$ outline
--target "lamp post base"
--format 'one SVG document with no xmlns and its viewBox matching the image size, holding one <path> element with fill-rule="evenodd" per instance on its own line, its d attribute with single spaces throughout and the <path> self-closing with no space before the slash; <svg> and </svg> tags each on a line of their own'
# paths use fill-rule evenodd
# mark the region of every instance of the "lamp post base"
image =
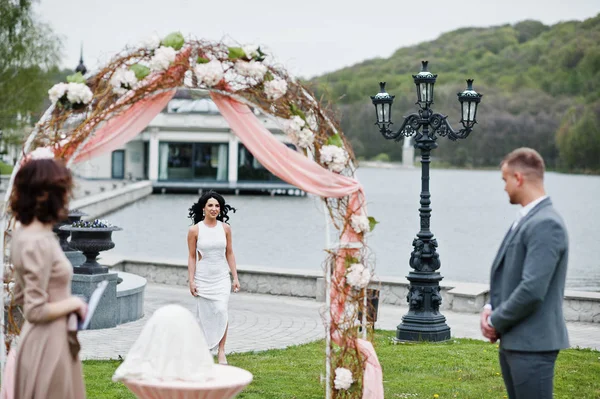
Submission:
<svg viewBox="0 0 600 399">
<path fill-rule="evenodd" d="M 407 298 L 409 305 L 409 310 L 407 314 L 403 316 L 402 322 L 397 328 L 396 339 L 404 341 L 430 341 L 435 342 L 449 340 L 451 335 L 450 328 L 446 323 L 446 318 L 438 311 L 442 301 L 439 284 L 442 277 L 438 272 L 410 272 L 407 278 L 410 282 L 409 292 Z"/>
<path fill-rule="evenodd" d="M 436 342 L 449 340 L 451 336 L 450 328 L 446 323 L 446 318 L 442 315 L 430 318 L 416 317 L 409 314 L 403 316 L 401 324 L 397 326 L 396 339 L 402 341 L 419 341 Z"/>
</svg>

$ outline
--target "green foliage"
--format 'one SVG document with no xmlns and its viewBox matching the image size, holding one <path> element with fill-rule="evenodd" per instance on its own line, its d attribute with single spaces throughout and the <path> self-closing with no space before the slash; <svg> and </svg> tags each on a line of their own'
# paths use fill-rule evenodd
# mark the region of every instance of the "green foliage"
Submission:
<svg viewBox="0 0 600 399">
<path fill-rule="evenodd" d="M 538 21 L 532 20 L 527 20 L 517 23 L 513 27 L 518 33 L 518 39 L 519 43 L 523 43 L 528 41 L 537 37 L 542 33 L 548 30 L 550 28 Z"/>
<path fill-rule="evenodd" d="M 339 147 L 343 147 L 343 142 L 341 138 L 338 134 L 336 134 L 329 137 L 326 144 L 329 145 L 331 145 Z"/>
<path fill-rule="evenodd" d="M 422 398 L 433 398 L 436 394 L 441 398 L 502 398 L 506 393 L 499 366 L 497 346 L 479 340 L 455 339 L 438 343 L 412 343 L 396 344 L 393 340 L 396 331 L 375 331 L 374 344 L 383 370 L 385 398 L 415 397 Z M 252 383 L 236 397 L 242 399 L 311 398 L 324 398 L 324 386 L 320 377 L 325 374 L 324 357 L 324 341 L 319 341 L 282 350 L 272 350 L 255 353 L 232 354 L 227 357 L 230 364 L 250 371 L 254 377 Z M 600 372 L 599 352 L 585 349 L 568 349 L 560 352 L 556 363 L 554 396 L 558 399 L 580 398 L 585 399 L 599 398 L 600 394 L 600 381 L 597 377 Z M 84 373 L 88 398 L 124 399 L 134 397 L 122 383 L 111 382 L 111 376 L 120 363 L 116 361 L 84 361 Z"/>
<path fill-rule="evenodd" d="M 573 106 L 600 101 L 600 14 L 584 21 L 570 21 L 547 26 L 538 21 L 528 20 L 514 24 L 484 28 L 464 28 L 443 34 L 435 40 L 400 49 L 387 59 L 373 59 L 315 78 L 310 83 L 318 96 L 322 96 L 337 104 L 342 114 L 341 125 L 357 156 L 369 159 L 383 153 L 395 162 L 401 159 L 401 145 L 394 146 L 381 137 L 373 124 L 375 120 L 374 109 L 368 97 L 377 91 L 379 81 L 386 81 L 389 93 L 396 95 L 392 112 L 393 128 L 398 128 L 403 115 L 416 111 L 415 104 L 416 96 L 412 75 L 419 71 L 420 60 L 430 60 L 430 71 L 438 74 L 434 111 L 450 115 L 449 120 L 456 129 L 460 128 L 456 92 L 464 90 L 464 78 L 471 77 L 475 79 L 474 88 L 485 95 L 478 111 L 478 124 L 469 139 L 456 142 L 441 139 L 433 155 L 440 161 L 463 167 L 481 167 L 496 166 L 505 154 L 517 147 L 528 146 L 535 148 L 543 155 L 549 167 L 575 165 L 562 158 L 570 151 L 558 147 L 565 144 L 566 140 L 558 140 L 556 136 L 565 112 Z M 591 168 L 592 163 L 586 161 L 586 167 Z"/>
<path fill-rule="evenodd" d="M 138 80 L 142 80 L 143 79 L 150 74 L 150 70 L 147 66 L 140 64 L 135 64 L 130 67 L 130 68 L 135 74 L 135 75 Z"/>
<path fill-rule="evenodd" d="M 378 86 L 361 82 L 387 81 L 390 91 L 411 85 L 413 78 L 409 75 L 417 73 L 420 59 L 428 59 L 433 73 L 439 73 L 438 84 L 443 85 L 470 76 L 487 86 L 491 84 L 507 91 L 512 89 L 509 84 L 495 85 L 502 76 L 534 75 L 538 79 L 528 79 L 526 87 L 545 90 L 549 95 L 573 94 L 572 90 L 560 85 L 552 86 L 543 83 L 557 81 L 566 72 L 580 74 L 582 80 L 591 83 L 595 89 L 600 89 L 600 82 L 593 81 L 598 69 L 598 52 L 600 48 L 600 15 L 582 22 L 565 22 L 548 27 L 537 21 L 524 21 L 511 26 L 507 25 L 488 28 L 466 28 L 443 34 L 436 40 L 397 50 L 390 58 L 370 60 L 317 78 L 313 81 L 320 86 L 326 86 L 331 92 L 333 98 L 341 98 L 341 103 L 351 103 L 374 92 Z M 582 65 L 582 60 L 591 53 L 588 60 Z M 544 74 L 536 74 L 541 69 Z"/>
<path fill-rule="evenodd" d="M 290 103 L 290 111 L 292 114 L 300 117 L 306 122 L 306 116 L 304 112 L 297 107 L 294 103 Z"/>
<path fill-rule="evenodd" d="M 373 231 L 377 224 L 381 223 L 379 222 L 373 217 L 369 216 L 368 218 L 369 222 L 370 231 Z"/>
<path fill-rule="evenodd" d="M 0 161 L 0 175 L 11 175 L 13 170 L 13 166 L 11 165 L 5 164 L 5 163 Z"/>
<path fill-rule="evenodd" d="M 390 162 L 391 160 L 389 154 L 385 153 L 381 153 L 374 157 L 373 156 L 373 161 L 382 162 Z"/>
<path fill-rule="evenodd" d="M 185 42 L 185 40 L 183 36 L 180 32 L 173 32 L 166 36 L 161 42 L 162 45 L 173 48 L 175 50 L 180 50 L 183 46 Z"/>
<path fill-rule="evenodd" d="M 77 73 L 70 75 L 66 77 L 67 82 L 72 83 L 80 83 L 84 84 L 87 82 L 81 73 L 82 72 L 77 72 Z"/>
<path fill-rule="evenodd" d="M 350 255 L 346 255 L 345 260 L 345 267 L 348 268 L 353 264 L 355 264 L 360 263 L 359 259 Z"/>
<path fill-rule="evenodd" d="M 198 56 L 200 57 L 197 57 L 197 62 L 198 64 L 202 64 L 209 63 L 210 61 L 209 59 L 202 57 Z"/>
<path fill-rule="evenodd" d="M 274 79 L 274 77 L 270 71 L 267 71 L 264 76 L 264 81 L 266 82 L 275 80 Z"/>
<path fill-rule="evenodd" d="M 229 59 L 234 60 L 247 57 L 243 49 L 239 47 L 229 47 Z"/>
<path fill-rule="evenodd" d="M 267 54 L 262 51 L 260 47 L 257 50 L 257 52 L 258 54 L 254 56 L 254 60 L 261 62 L 265 60 L 267 55 Z"/>
<path fill-rule="evenodd" d="M 36 120 L 43 108 L 44 101 L 47 97 L 47 92 L 51 84 L 51 70 L 58 64 L 60 42 L 47 25 L 36 19 L 32 9 L 32 0 L 15 1 L 9 0 L 0 0 L 0 130 L 15 128 L 30 123 L 30 117 Z"/>
<path fill-rule="evenodd" d="M 563 119 L 562 123 L 557 135 L 557 141 L 560 151 L 561 159 L 567 168 L 587 172 L 593 171 L 597 172 L 600 171 L 600 101 L 595 103 L 581 107 L 572 107 Z"/>
</svg>

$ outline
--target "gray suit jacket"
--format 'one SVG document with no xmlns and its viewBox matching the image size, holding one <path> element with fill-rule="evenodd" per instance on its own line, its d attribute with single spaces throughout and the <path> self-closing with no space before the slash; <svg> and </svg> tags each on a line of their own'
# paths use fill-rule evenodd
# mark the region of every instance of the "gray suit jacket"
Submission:
<svg viewBox="0 0 600 399">
<path fill-rule="evenodd" d="M 493 311 L 491 317 L 492 324 L 500 336 L 502 349 L 534 352 L 559 350 L 569 347 L 567 330 L 563 314 L 563 303 L 568 257 L 568 237 L 563 220 L 553 207 L 550 199 L 545 199 L 532 209 L 505 238 L 492 265 L 490 294 Z"/>
</svg>

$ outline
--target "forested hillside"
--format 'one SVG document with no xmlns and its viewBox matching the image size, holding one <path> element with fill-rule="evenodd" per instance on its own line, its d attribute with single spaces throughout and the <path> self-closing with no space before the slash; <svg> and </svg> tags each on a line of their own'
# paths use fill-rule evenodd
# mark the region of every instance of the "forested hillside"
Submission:
<svg viewBox="0 0 600 399">
<path fill-rule="evenodd" d="M 438 74 L 434 110 L 447 115 L 454 126 L 459 127 L 459 105 L 455 93 L 465 89 L 465 78 L 475 78 L 474 88 L 484 95 L 478 114 L 479 125 L 467 140 L 456 142 L 440 139 L 440 148 L 433 154 L 440 160 L 459 166 L 496 166 L 505 153 L 519 146 L 532 146 L 540 151 L 550 167 L 574 171 L 600 172 L 600 14 L 584 21 L 569 21 L 550 26 L 531 20 L 515 24 L 484 28 L 465 28 L 443 34 L 436 40 L 397 50 L 389 59 L 374 59 L 313 79 L 310 83 L 318 94 L 330 99 L 340 109 L 343 130 L 351 140 L 358 156 L 368 160 L 385 153 L 393 160 L 401 159 L 401 149 L 382 138 L 374 125 L 374 109 L 368 96 L 378 92 L 378 81 L 387 81 L 388 92 L 397 96 L 391 113 L 398 127 L 404 115 L 413 111 L 416 94 L 411 75 L 420 71 L 420 60 L 429 60 L 430 71 Z"/>
</svg>

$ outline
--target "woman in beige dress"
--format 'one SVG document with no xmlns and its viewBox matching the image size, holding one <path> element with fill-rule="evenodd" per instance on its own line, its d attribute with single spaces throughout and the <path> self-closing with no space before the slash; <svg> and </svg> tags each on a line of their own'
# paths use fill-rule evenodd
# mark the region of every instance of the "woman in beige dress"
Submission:
<svg viewBox="0 0 600 399">
<path fill-rule="evenodd" d="M 15 367 L 14 394 L 16 399 L 48 398 L 53 399 L 73 399 L 86 398 L 81 363 L 77 355 L 78 347 L 68 333 L 67 319 L 70 314 L 75 313 L 81 318 L 85 317 L 87 306 L 83 300 L 71 295 L 72 266 L 63 253 L 52 230 L 53 224 L 66 218 L 68 201 L 72 186 L 72 178 L 68 169 L 61 163 L 52 159 L 28 160 L 17 173 L 9 205 L 20 226 L 13 234 L 11 246 L 11 256 L 15 271 L 15 297 L 17 304 L 22 304 L 25 320 L 19 339 Z"/>
</svg>

